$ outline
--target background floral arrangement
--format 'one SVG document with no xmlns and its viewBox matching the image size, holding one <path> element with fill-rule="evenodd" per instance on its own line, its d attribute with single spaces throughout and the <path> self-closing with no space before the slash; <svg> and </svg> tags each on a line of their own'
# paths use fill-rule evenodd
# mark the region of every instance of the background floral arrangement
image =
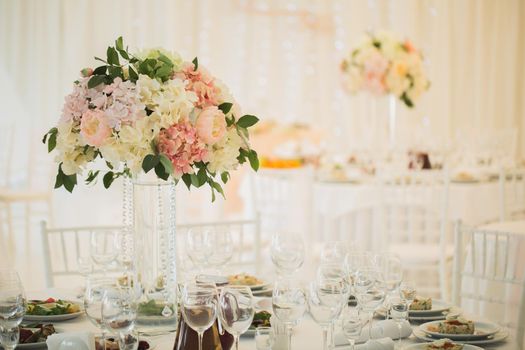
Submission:
<svg viewBox="0 0 525 350">
<path fill-rule="evenodd" d="M 252 115 L 241 115 L 240 108 L 224 84 L 199 65 L 197 58 L 190 62 L 183 61 L 179 55 L 160 49 L 152 49 L 132 54 L 124 47 L 122 37 L 116 40 L 114 47 L 108 47 L 106 59 L 94 58 L 104 63 L 95 69 L 87 68 L 81 71 L 82 77 L 75 82 L 73 90 L 66 98 L 61 117 L 57 125 L 44 136 L 43 142 L 47 144 L 49 152 L 57 150 L 58 173 L 56 177 L 55 188 L 63 186 L 71 193 L 77 182 L 77 175 L 82 175 L 88 166 L 99 157 L 104 160 L 107 167 L 102 182 L 107 189 L 119 176 L 137 177 L 143 171 L 147 173 L 152 170 L 161 179 L 183 180 L 187 187 L 209 185 L 215 200 L 215 190 L 225 196 L 217 177 L 225 184 L 230 176 L 229 172 L 247 161 L 255 171 L 259 168 L 259 161 L 256 151 L 250 148 L 248 128 L 257 123 L 259 119 Z M 89 184 L 96 180 L 101 170 L 92 170 L 88 172 L 85 182 Z"/>
<path fill-rule="evenodd" d="M 342 61 L 341 66 L 345 80 L 345 85 L 352 94 L 361 90 L 368 91 L 375 95 L 394 94 L 408 107 L 412 107 L 421 94 L 429 88 L 430 84 L 423 71 L 423 59 L 421 54 L 408 40 L 403 42 L 391 34 L 385 32 L 376 34 L 369 34 L 363 42 L 351 52 L 349 56 Z"/>
</svg>

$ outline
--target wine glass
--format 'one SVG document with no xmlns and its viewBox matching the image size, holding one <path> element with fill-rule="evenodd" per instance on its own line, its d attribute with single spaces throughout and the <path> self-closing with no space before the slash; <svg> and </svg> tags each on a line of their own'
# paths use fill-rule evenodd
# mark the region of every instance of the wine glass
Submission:
<svg viewBox="0 0 525 350">
<path fill-rule="evenodd" d="M 390 313 L 392 318 L 395 322 L 397 326 L 399 332 L 398 345 L 397 349 L 401 349 L 402 326 L 404 321 L 406 321 L 408 317 L 408 311 L 409 305 L 406 300 L 396 297 L 397 298 L 392 298 L 391 303 Z"/>
<path fill-rule="evenodd" d="M 323 333 L 323 349 L 328 350 L 331 343 L 328 338 L 328 332 L 333 322 L 340 314 L 344 303 L 344 299 L 341 295 L 346 292 L 336 286 L 341 286 L 341 280 L 327 280 L 325 279 L 320 282 L 312 282 L 310 285 L 310 289 L 308 295 L 308 310 L 315 322 L 321 326 Z M 335 294 L 336 298 L 329 298 Z M 337 300 L 338 293 L 342 293 L 339 295 Z"/>
<path fill-rule="evenodd" d="M 253 320 L 254 315 L 253 298 L 251 290 L 248 286 L 225 286 L 222 290 L 219 301 L 219 317 L 222 325 L 228 332 L 234 336 L 236 348 L 238 350 L 239 346 L 239 339 L 240 335 L 248 330 Z"/>
<path fill-rule="evenodd" d="M 19 340 L 19 326 L 26 312 L 26 300 L 24 290 L 21 282 L 19 276 L 16 271 L 9 269 L 0 269 L 0 343 L 4 348 L 6 350 L 13 350 L 17 347 Z"/>
<path fill-rule="evenodd" d="M 416 290 L 414 284 L 411 282 L 403 282 L 400 286 L 400 297 L 405 300 L 408 304 L 410 309 L 410 306 L 414 300 L 416 296 Z"/>
<path fill-rule="evenodd" d="M 372 327 L 373 315 L 376 309 L 384 302 L 385 296 L 385 289 L 377 279 L 378 272 L 375 270 L 363 269 L 357 273 L 354 283 L 354 287 L 358 304 L 362 311 L 368 315 L 369 329 L 369 339 L 372 339 Z"/>
<path fill-rule="evenodd" d="M 108 268 L 111 263 L 116 260 L 119 250 L 119 238 L 120 232 L 116 230 L 101 230 L 99 231 L 93 231 L 91 234 L 91 241 L 90 239 L 91 247 L 91 257 L 93 261 L 97 264 L 102 266 L 104 276 L 106 276 Z"/>
<path fill-rule="evenodd" d="M 102 321 L 105 327 L 117 334 L 118 338 L 119 348 L 124 350 L 127 346 L 127 340 L 133 331 L 137 317 L 138 301 L 140 294 L 140 289 L 135 286 L 121 286 L 113 288 L 107 288 L 104 293 L 102 304 Z"/>
<path fill-rule="evenodd" d="M 259 350 L 271 350 L 274 344 L 274 336 L 273 331 L 271 327 L 257 327 L 255 331 L 255 335 L 256 349 Z"/>
<path fill-rule="evenodd" d="M 276 267 L 279 274 L 284 275 L 289 275 L 298 270 L 304 264 L 305 248 L 302 237 L 298 234 L 286 233 L 281 233 L 279 234 L 275 234 L 272 239 L 271 254 L 272 261 Z"/>
<path fill-rule="evenodd" d="M 341 327 L 343 332 L 350 344 L 350 350 L 355 350 L 355 343 L 360 337 L 362 331 L 363 325 L 363 321 L 360 314 L 358 309 L 349 309 L 343 314 Z"/>
<path fill-rule="evenodd" d="M 390 307 L 389 303 L 389 299 L 395 295 L 400 285 L 402 280 L 403 274 L 401 261 L 395 254 L 385 253 L 380 255 L 376 255 L 374 259 L 375 263 L 375 266 L 379 269 L 378 278 L 381 283 L 385 287 L 387 295 L 385 299 L 386 319 L 388 319 Z"/>
<path fill-rule="evenodd" d="M 83 298 L 84 293 L 86 288 L 86 281 L 88 277 L 93 271 L 93 261 L 90 256 L 79 256 L 77 259 L 78 273 L 84 278 L 84 282 L 82 287 L 80 287 L 78 298 Z"/>
<path fill-rule="evenodd" d="M 188 256 L 192 262 L 195 267 L 201 272 L 208 264 L 208 258 L 211 254 L 212 248 L 206 238 L 207 232 L 201 228 L 196 228 L 188 230 L 186 237 L 187 250 Z"/>
<path fill-rule="evenodd" d="M 184 285 L 182 293 L 182 314 L 186 323 L 194 330 L 198 333 L 198 338 L 199 350 L 202 350 L 203 333 L 213 325 L 217 317 L 217 309 L 216 305 L 217 301 L 217 293 L 215 284 L 203 283 L 196 283 L 192 282 Z"/>
<path fill-rule="evenodd" d="M 321 252 L 321 256 L 320 258 L 321 264 L 344 264 L 348 254 L 348 250 L 345 242 L 341 241 L 330 241 L 324 243 Z"/>
<path fill-rule="evenodd" d="M 286 326 L 288 335 L 288 349 L 291 350 L 292 331 L 293 326 L 301 320 L 305 313 L 307 303 L 305 294 L 301 287 L 294 280 L 281 280 L 276 282 L 274 288 L 272 296 L 272 308 L 277 319 Z"/>
<path fill-rule="evenodd" d="M 114 281 L 107 278 L 102 278 L 90 276 L 87 281 L 85 294 L 84 295 L 84 306 L 86 315 L 90 321 L 95 327 L 99 328 L 102 334 L 100 341 L 101 348 L 105 350 L 106 329 L 102 321 L 102 311 L 103 301 L 106 290 L 111 289 L 115 287 Z"/>
<path fill-rule="evenodd" d="M 214 267 L 219 269 L 225 265 L 230 261 L 233 256 L 233 251 L 234 249 L 232 236 L 230 230 L 216 228 L 210 230 L 206 232 L 206 239 L 207 243 L 210 248 L 210 253 L 208 257 L 208 264 Z"/>
</svg>

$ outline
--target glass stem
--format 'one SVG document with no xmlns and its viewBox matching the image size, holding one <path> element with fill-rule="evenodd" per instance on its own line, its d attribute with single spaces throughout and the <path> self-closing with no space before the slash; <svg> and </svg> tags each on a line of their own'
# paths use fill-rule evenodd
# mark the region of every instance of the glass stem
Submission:
<svg viewBox="0 0 525 350">
<path fill-rule="evenodd" d="M 350 345 L 350 350 L 355 350 L 355 340 L 353 339 L 349 339 Z"/>
<path fill-rule="evenodd" d="M 372 324 L 373 316 L 373 312 L 369 314 L 369 340 L 373 339 L 372 338 Z"/>
<path fill-rule="evenodd" d="M 235 344 L 236 350 L 239 350 L 239 335 L 236 335 L 235 338 Z"/>
<path fill-rule="evenodd" d="M 323 326 L 322 330 L 323 332 L 323 348 L 324 350 L 328 350 L 328 328 L 327 326 Z"/>
<path fill-rule="evenodd" d="M 106 333 L 103 329 L 102 332 L 101 342 L 103 342 L 100 345 L 102 350 L 106 350 Z"/>
<path fill-rule="evenodd" d="M 288 326 L 287 328 L 288 338 L 288 350 L 291 350 L 292 348 L 292 332 L 293 328 L 292 326 Z"/>
<path fill-rule="evenodd" d="M 401 322 L 397 322 L 398 329 L 399 333 L 398 344 L 400 349 L 401 349 L 401 345 L 402 329 L 402 324 Z"/>
<path fill-rule="evenodd" d="M 203 336 L 203 332 L 198 332 L 198 340 L 199 350 L 202 350 Z"/>
<path fill-rule="evenodd" d="M 335 320 L 333 320 L 330 324 L 328 342 L 329 340 L 328 347 L 329 345 L 329 349 L 331 349 L 335 348 L 334 339 L 334 330 Z"/>
</svg>

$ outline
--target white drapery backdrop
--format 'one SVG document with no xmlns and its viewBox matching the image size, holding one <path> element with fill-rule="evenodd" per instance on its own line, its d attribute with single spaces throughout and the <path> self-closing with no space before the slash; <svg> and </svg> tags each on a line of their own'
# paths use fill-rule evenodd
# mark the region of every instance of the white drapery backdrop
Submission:
<svg viewBox="0 0 525 350">
<path fill-rule="evenodd" d="M 450 145 L 455 137 L 508 135 L 509 131 L 519 136 L 517 148 L 523 155 L 525 148 L 525 82 L 523 63 L 525 56 L 525 3 L 519 0 L 484 1 L 470 0 L 302 0 L 133 0 L 129 1 L 81 0 L 0 0 L 0 72 L 7 72 L 11 83 L 0 87 L 0 91 L 14 89 L 26 109 L 26 118 L 47 128 L 59 116 L 64 94 L 68 92 L 81 67 L 94 65 L 93 55 L 104 55 L 106 46 L 121 34 L 131 48 L 161 46 L 178 51 L 186 58 L 199 57 L 200 62 L 228 84 L 246 111 L 279 121 L 308 123 L 329 130 L 343 130 L 343 135 L 334 136 L 332 147 L 353 147 L 362 145 L 364 135 L 370 135 L 370 118 L 366 98 L 348 98 L 341 87 L 338 66 L 341 59 L 367 30 L 387 29 L 412 40 L 427 56 L 426 66 L 432 85 L 413 111 L 400 113 L 400 138 L 414 143 L 431 138 L 435 144 Z M 1 92 L 2 106 L 10 103 L 2 98 L 11 95 Z"/>
</svg>

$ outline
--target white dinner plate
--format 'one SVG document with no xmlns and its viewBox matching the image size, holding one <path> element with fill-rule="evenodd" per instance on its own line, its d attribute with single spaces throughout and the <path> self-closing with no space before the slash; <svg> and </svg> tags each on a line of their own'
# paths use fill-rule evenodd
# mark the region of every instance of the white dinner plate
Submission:
<svg viewBox="0 0 525 350">
<path fill-rule="evenodd" d="M 500 331 L 493 335 L 487 338 L 479 340 L 454 340 L 455 342 L 463 344 L 480 345 L 488 345 L 500 342 L 504 340 L 508 337 L 509 333 L 507 329 L 501 329 Z M 431 336 L 417 327 L 413 329 L 413 333 L 416 338 L 427 342 L 431 342 L 440 339 Z"/>
<path fill-rule="evenodd" d="M 436 327 L 443 321 L 431 321 L 433 322 L 428 322 L 421 325 L 419 327 L 422 331 L 428 334 L 437 339 L 442 338 L 447 338 L 453 340 L 476 340 L 485 339 L 495 334 L 500 331 L 500 326 L 493 323 L 488 322 L 484 322 L 474 321 L 475 334 L 451 334 L 439 333 L 436 331 L 430 330 L 429 327 Z"/>
<path fill-rule="evenodd" d="M 78 317 L 84 313 L 84 311 L 82 310 L 77 312 L 59 315 L 25 315 L 23 319 L 24 321 L 29 322 L 47 323 L 54 322 L 64 321 L 73 319 Z"/>
<path fill-rule="evenodd" d="M 271 285 L 271 282 L 263 281 L 262 283 L 255 285 L 249 286 L 252 291 L 255 291 L 265 289 Z"/>
<path fill-rule="evenodd" d="M 403 350 L 425 350 L 428 344 L 424 343 L 420 343 L 418 344 L 414 344 L 403 347 Z M 483 350 L 483 349 L 477 346 L 468 344 L 462 344 L 463 346 L 463 350 Z"/>
<path fill-rule="evenodd" d="M 16 349 L 47 349 L 46 341 L 42 341 L 44 342 L 32 343 L 22 344 L 18 344 L 16 347 Z M 55 327 L 55 333 L 53 334 L 58 334 L 59 332 Z M 0 345 L 0 349 L 4 349 L 2 345 Z M 30 329 L 34 329 L 32 328 L 27 328 Z M 37 329 L 36 327 L 35 330 Z"/>
<path fill-rule="evenodd" d="M 443 301 L 439 300 L 432 300 L 432 309 L 430 310 L 410 310 L 409 312 L 409 316 L 429 316 L 439 314 L 449 310 L 451 307 L 451 305 Z"/>
</svg>

